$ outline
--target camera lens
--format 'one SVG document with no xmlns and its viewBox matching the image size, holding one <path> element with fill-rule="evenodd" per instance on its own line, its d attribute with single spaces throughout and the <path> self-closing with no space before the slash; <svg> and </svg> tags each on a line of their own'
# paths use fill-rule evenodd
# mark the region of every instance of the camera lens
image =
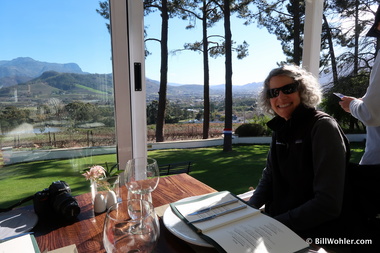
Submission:
<svg viewBox="0 0 380 253">
<path fill-rule="evenodd" d="M 57 195 L 56 195 L 52 203 L 53 208 L 56 213 L 59 214 L 65 218 L 65 219 L 70 220 L 74 219 L 78 216 L 80 212 L 80 208 L 76 200 L 67 192 L 63 192 Z"/>
</svg>

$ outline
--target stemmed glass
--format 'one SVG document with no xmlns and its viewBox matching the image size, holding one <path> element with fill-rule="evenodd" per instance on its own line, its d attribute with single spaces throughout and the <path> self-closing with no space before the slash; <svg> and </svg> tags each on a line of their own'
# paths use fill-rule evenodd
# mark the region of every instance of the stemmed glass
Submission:
<svg viewBox="0 0 380 253">
<path fill-rule="evenodd" d="M 132 159 L 127 162 L 126 169 L 124 173 L 125 177 L 125 184 L 128 190 L 128 198 L 138 198 L 146 200 L 152 202 L 151 196 L 151 192 L 155 190 L 158 184 L 159 180 L 159 171 L 157 162 L 155 159 L 147 157 L 141 157 Z"/>
<path fill-rule="evenodd" d="M 152 252 L 156 245 L 159 237 L 159 222 L 157 216 L 151 203 L 147 201 L 139 199 L 127 199 L 129 200 L 124 200 L 113 205 L 107 212 L 104 225 L 103 234 L 103 241 L 104 247 L 107 253 L 114 253 L 118 252 L 129 253 L 148 253 Z"/>
</svg>

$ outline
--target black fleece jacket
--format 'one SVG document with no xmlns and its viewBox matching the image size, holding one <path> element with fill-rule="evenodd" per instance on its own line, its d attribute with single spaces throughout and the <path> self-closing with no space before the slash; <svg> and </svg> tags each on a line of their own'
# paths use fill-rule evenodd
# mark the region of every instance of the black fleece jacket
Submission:
<svg viewBox="0 0 380 253">
<path fill-rule="evenodd" d="M 287 121 L 278 116 L 269 121 L 268 125 L 274 132 L 266 166 L 263 172 L 262 177 L 249 203 L 258 208 L 265 204 L 265 212 L 297 232 L 308 230 L 322 229 L 325 224 L 338 218 L 341 212 L 344 192 L 346 162 L 349 157 L 349 149 L 347 140 L 336 121 L 329 115 L 301 105 L 292 113 L 292 118 Z"/>
</svg>

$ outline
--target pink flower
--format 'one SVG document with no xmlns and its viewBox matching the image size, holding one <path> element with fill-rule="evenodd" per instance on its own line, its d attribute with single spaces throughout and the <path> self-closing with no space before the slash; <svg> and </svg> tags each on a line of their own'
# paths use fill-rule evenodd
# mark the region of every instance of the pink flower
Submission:
<svg viewBox="0 0 380 253">
<path fill-rule="evenodd" d="M 83 174 L 81 175 L 85 176 L 86 180 L 95 180 L 102 176 L 102 177 L 107 175 L 106 174 L 105 170 L 102 166 L 96 165 L 89 168 L 91 169 L 87 171 Z"/>
</svg>

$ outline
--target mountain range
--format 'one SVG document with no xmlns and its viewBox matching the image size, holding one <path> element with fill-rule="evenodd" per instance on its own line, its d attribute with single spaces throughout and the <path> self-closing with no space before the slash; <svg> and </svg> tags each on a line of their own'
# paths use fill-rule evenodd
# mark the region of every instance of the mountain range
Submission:
<svg viewBox="0 0 380 253">
<path fill-rule="evenodd" d="M 91 94 L 108 93 L 112 90 L 112 74 L 91 74 L 82 71 L 78 64 L 74 63 L 68 63 L 64 64 L 43 62 L 35 60 L 29 57 L 21 57 L 8 61 L 0 60 L 0 96 L 4 96 L 12 92 L 16 86 L 20 88 L 24 87 L 24 91 L 29 94 L 31 90 L 40 90 L 38 91 L 49 90 L 55 94 L 82 93 L 87 95 Z M 168 83 L 167 90 L 167 97 L 170 99 L 187 98 L 203 98 L 203 85 L 192 84 L 182 85 L 172 83 Z M 234 96 L 255 96 L 262 87 L 262 83 L 252 83 L 240 86 L 233 86 L 233 92 Z M 159 82 L 146 77 L 147 100 L 158 100 Z M 223 84 L 210 86 L 210 96 L 224 96 L 225 86 Z M 19 96 L 23 94 L 22 91 L 18 91 Z"/>
<path fill-rule="evenodd" d="M 85 74 L 81 69 L 76 63 L 70 63 L 64 64 L 52 63 L 37 61 L 29 57 L 21 57 L 8 61 L 0 60 L 0 84 L 4 87 L 14 85 L 19 83 L 28 81 L 41 75 L 47 71 L 53 71 L 65 73 L 70 73 Z"/>
</svg>

